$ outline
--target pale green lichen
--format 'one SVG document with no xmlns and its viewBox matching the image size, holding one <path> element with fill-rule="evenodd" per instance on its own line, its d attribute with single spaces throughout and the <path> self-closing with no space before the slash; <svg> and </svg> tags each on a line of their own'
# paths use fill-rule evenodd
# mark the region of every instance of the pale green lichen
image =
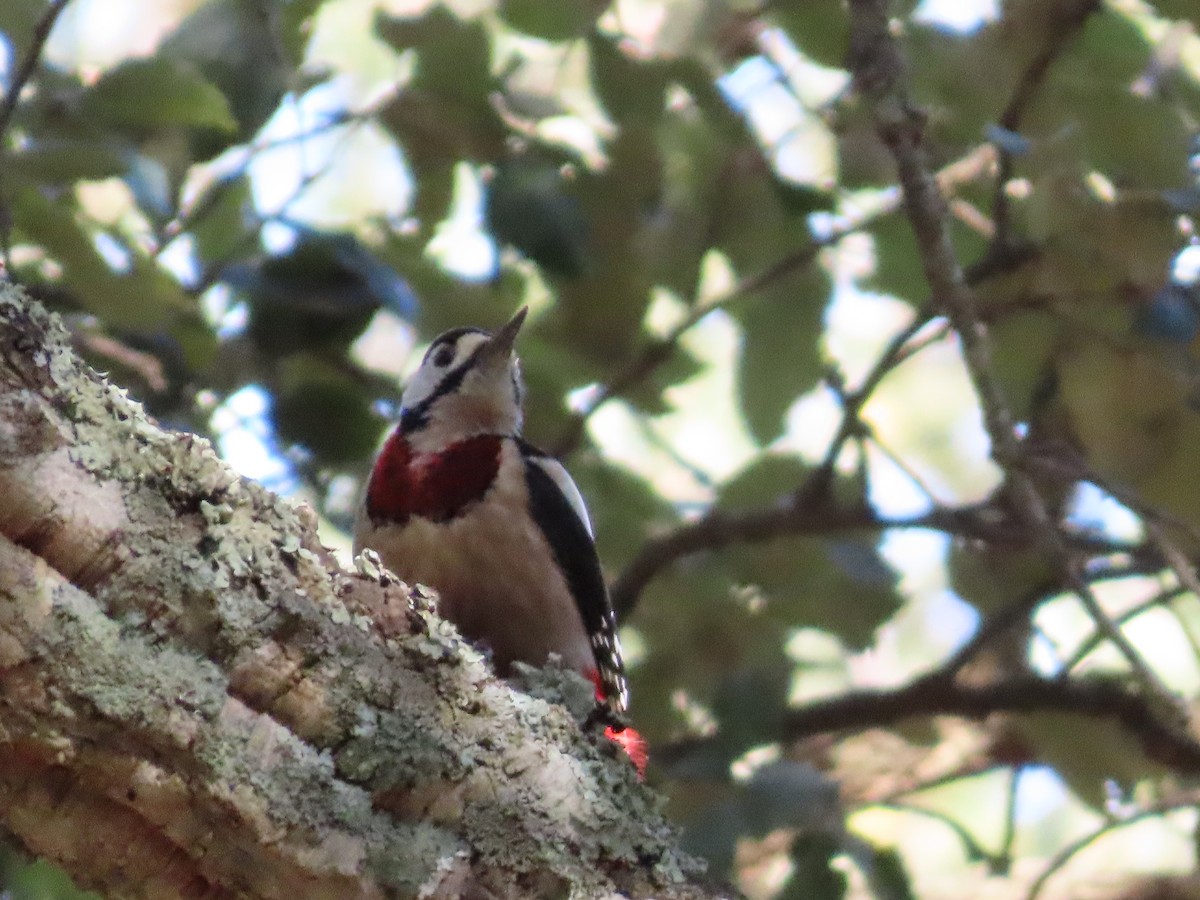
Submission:
<svg viewBox="0 0 1200 900">
<path fill-rule="evenodd" d="M 514 692 L 493 680 L 483 658 L 414 591 L 414 633 L 388 639 L 401 671 L 384 678 L 385 646 L 363 646 L 361 617 L 352 617 L 334 596 L 319 556 L 304 545 L 299 518 L 291 506 L 231 474 L 204 439 L 161 433 L 124 392 L 80 375 L 59 323 L 42 322 L 52 339 L 37 359 L 55 393 L 53 402 L 75 429 L 73 460 L 95 476 L 129 485 L 128 540 L 141 551 L 139 559 L 127 563 L 109 601 L 122 606 L 121 590 L 155 611 L 144 619 L 162 624 L 164 613 L 179 619 L 194 648 L 177 652 L 177 677 L 161 682 L 156 703 L 187 696 L 187 707 L 210 720 L 226 697 L 219 664 L 200 657 L 215 653 L 228 656 L 262 641 L 264 621 L 324 610 L 325 626 L 312 619 L 313 629 L 350 625 L 358 638 L 316 648 L 329 709 L 347 710 L 337 753 L 317 753 L 299 741 L 267 771 L 242 738 L 217 732 L 198 751 L 203 762 L 221 777 L 254 789 L 283 826 L 354 824 L 370 836 L 367 857 L 385 879 L 394 877 L 416 889 L 466 845 L 481 865 L 514 872 L 540 866 L 567 879 L 575 896 L 599 896 L 611 890 L 603 866 L 656 860 L 654 875 L 663 884 L 677 883 L 700 866 L 676 850 L 655 796 L 638 783 L 627 761 L 613 758 L 612 748 L 582 738 L 576 722 L 590 705 L 590 689 L 578 676 L 558 670 L 524 672 L 528 693 Z M 430 784 L 473 786 L 464 799 L 456 834 L 427 824 L 401 825 L 370 808 L 370 793 L 345 781 L 378 787 Z M 116 717 L 137 721 L 137 702 L 124 697 L 126 671 L 114 670 L 90 684 L 97 705 Z M 277 595 L 264 603 L 260 585 L 293 584 L 293 598 L 309 595 L 316 605 L 290 607 Z M 386 573 L 366 554 L 356 561 L 362 573 L 383 584 Z M 12 297 L 0 291 L 0 320 L 14 311 Z M 571 803 L 556 802 L 544 793 L 552 785 Z M 345 676 L 357 671 L 372 672 L 370 680 Z"/>
</svg>

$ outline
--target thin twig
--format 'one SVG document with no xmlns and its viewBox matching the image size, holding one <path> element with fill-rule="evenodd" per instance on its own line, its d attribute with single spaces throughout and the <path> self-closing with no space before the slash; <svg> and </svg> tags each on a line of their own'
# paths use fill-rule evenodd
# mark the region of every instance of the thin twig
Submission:
<svg viewBox="0 0 1200 900">
<path fill-rule="evenodd" d="M 1022 73 L 1009 100 L 997 123 L 1001 129 L 1014 133 L 1018 132 L 1025 114 L 1054 64 L 1069 45 L 1073 37 L 1080 32 L 1090 15 L 1101 8 L 1100 0 L 1082 0 L 1075 9 L 1066 11 L 1048 36 L 1042 48 L 1030 61 Z M 1009 196 L 1007 192 L 1008 182 L 1012 179 L 1015 166 L 1014 156 L 1001 142 L 997 142 L 998 162 L 992 209 L 992 220 L 995 230 L 987 256 L 1007 253 L 1012 246 Z"/>
<path fill-rule="evenodd" d="M 937 495 L 921 474 L 902 457 L 879 438 L 874 429 L 864 424 L 866 430 L 865 443 L 866 447 L 873 447 L 897 469 L 926 499 L 931 504 L 937 505 L 938 501 Z"/>
<path fill-rule="evenodd" d="M 790 496 L 783 496 L 777 506 L 735 514 L 712 510 L 696 521 L 684 523 L 672 531 L 648 540 L 614 581 L 611 590 L 613 605 L 622 619 L 631 614 L 647 584 L 672 563 L 690 554 L 720 549 L 735 543 L 836 532 L 856 529 L 931 528 L 969 538 L 1025 541 L 1023 535 L 1007 534 L 996 516 L 983 509 L 938 510 L 922 516 L 892 519 L 878 516 L 865 506 L 852 509 L 829 508 L 829 498 L 837 461 L 847 441 L 861 431 L 860 411 L 888 373 L 926 347 L 946 336 L 941 326 L 922 334 L 931 321 L 931 314 L 924 309 L 890 341 L 856 390 L 842 393 L 842 418 L 837 432 L 829 445 L 822 461 Z M 1136 551 L 1135 545 L 1100 542 L 1090 544 L 1098 553 Z M 974 513 L 980 513 L 978 521 L 966 522 Z M 983 521 L 990 515 L 994 521 L 989 525 Z"/>
<path fill-rule="evenodd" d="M 1200 552 L 1200 531 L 1195 524 L 1180 516 L 1151 505 L 1128 489 L 1112 482 L 1093 469 L 1083 458 L 1076 454 L 1066 456 L 1062 454 L 1046 455 L 1031 452 L 1025 455 L 1025 462 L 1046 476 L 1055 477 L 1066 482 L 1087 482 L 1094 485 L 1131 511 L 1144 523 L 1151 521 L 1167 526 L 1173 531 L 1187 537 L 1196 550 Z"/>
<path fill-rule="evenodd" d="M 765 269 L 739 281 L 726 291 L 706 302 L 697 305 L 664 336 L 646 345 L 627 365 L 596 391 L 580 409 L 574 412 L 560 437 L 551 446 L 552 453 L 559 457 L 567 456 L 578 447 L 589 419 L 604 404 L 627 393 L 646 379 L 674 354 L 682 337 L 711 313 L 729 307 L 776 280 L 804 268 L 816 260 L 821 250 L 838 242 L 862 226 L 854 226 L 812 240 Z"/>
<path fill-rule="evenodd" d="M 1195 807 L 1200 801 L 1200 793 L 1193 792 L 1182 797 L 1174 797 L 1134 812 L 1121 818 L 1110 819 L 1096 829 L 1065 846 L 1050 862 L 1046 868 L 1032 884 L 1026 896 L 1026 900 L 1037 900 L 1049 879 L 1060 870 L 1076 855 L 1109 833 L 1145 819 L 1163 815 L 1177 810 Z"/>
<path fill-rule="evenodd" d="M 893 336 L 859 386 L 852 391 L 840 391 L 842 415 L 838 430 L 828 446 L 822 461 L 790 496 L 781 498 L 781 505 L 764 511 L 764 515 L 779 524 L 780 531 L 774 533 L 757 525 L 728 527 L 713 521 L 716 515 L 712 512 L 695 522 L 683 524 L 674 532 L 649 540 L 615 580 L 612 589 L 613 602 L 620 616 L 626 617 L 633 611 L 643 590 L 650 580 L 678 558 L 703 550 L 715 550 L 741 540 L 764 540 L 773 537 L 820 533 L 820 527 L 812 528 L 811 523 L 815 508 L 826 506 L 839 459 L 846 442 L 862 431 L 861 411 L 885 377 L 897 367 L 927 347 L 945 338 L 951 328 L 946 322 L 931 326 L 936 319 L 928 305 L 918 311 L 907 325 Z M 973 271 L 966 276 L 970 285 L 991 277 L 1002 271 L 1003 266 L 991 266 Z M 893 527 L 883 519 L 870 519 L 865 510 L 856 510 L 851 514 L 867 528 Z M 896 527 L 937 527 L 911 524 L 912 520 L 892 520 Z M 1018 266 L 1025 257 L 1014 255 L 1010 262 Z M 669 344 L 663 344 L 663 349 L 669 353 Z"/>
<path fill-rule="evenodd" d="M 887 374 L 912 354 L 905 354 L 905 348 L 930 321 L 930 311 L 922 310 L 891 339 L 858 388 L 851 392 L 841 392 L 842 415 L 838 430 L 828 447 L 822 461 L 793 495 L 793 501 L 797 506 L 827 497 L 836 471 L 836 465 L 846 442 L 861 430 L 860 414 L 863 407 Z"/>
<path fill-rule="evenodd" d="M 1004 829 L 1000 850 L 995 859 L 1000 867 L 993 867 L 993 872 L 1007 875 L 1011 867 L 1012 857 L 1012 851 L 1016 835 L 1017 802 L 1022 766 L 1016 765 L 1010 770 L 1006 796 Z"/>
<path fill-rule="evenodd" d="M 33 29 L 30 45 L 16 70 L 0 108 L 0 147 L 7 136 L 7 132 L 19 101 L 21 93 L 36 69 L 46 42 L 58 18 L 71 0 L 53 0 Z"/>
<path fill-rule="evenodd" d="M 886 801 L 871 805 L 876 808 L 887 809 L 906 814 L 913 814 L 929 818 L 949 828 L 959 840 L 967 854 L 968 858 L 984 860 L 992 872 L 1000 871 L 1003 860 L 995 854 L 987 851 L 961 822 L 949 814 L 915 804 L 901 801 Z"/>
<path fill-rule="evenodd" d="M 45 45 L 56 22 L 70 0 L 53 0 L 33 29 L 30 44 L 13 76 L 0 108 L 0 160 L 7 155 L 8 132 L 22 92 L 37 68 Z M 3 190 L 2 175 L 4 166 L 0 164 L 0 276 L 11 277 L 10 251 L 10 234 L 13 223 L 7 200 Z"/>
<path fill-rule="evenodd" d="M 646 585 L 661 571 L 681 558 L 700 552 L 721 549 L 737 543 L 756 542 L 775 538 L 826 535 L 850 531 L 875 531 L 891 529 L 929 529 L 1001 546 L 1028 547 L 1032 539 L 1024 525 L 991 506 L 934 509 L 923 514 L 905 517 L 883 517 L 865 505 L 849 507 L 788 503 L 777 506 L 741 511 L 713 509 L 695 521 L 684 524 L 662 536 L 648 540 L 611 586 L 611 597 L 620 618 L 629 616 Z M 1141 555 L 1143 546 L 1086 535 L 1073 535 L 1065 539 L 1071 551 L 1089 554 L 1127 553 Z"/>
<path fill-rule="evenodd" d="M 194 228 L 217 206 L 224 193 L 245 176 L 260 154 L 272 150 L 299 144 L 337 128 L 351 126 L 365 122 L 377 114 L 379 103 L 366 110 L 355 113 L 342 113 L 329 116 L 308 129 L 277 138 L 257 141 L 244 146 L 242 159 L 230 170 L 214 178 L 204 190 L 159 229 L 155 247 L 149 256 L 153 259 L 157 259 L 178 236 Z"/>
<path fill-rule="evenodd" d="M 1022 597 L 1006 605 L 982 621 L 974 633 L 940 668 L 950 677 L 957 677 L 978 654 L 994 640 L 1017 626 L 1022 620 L 1026 620 L 1043 599 L 1056 587 L 1058 583 L 1046 581 L 1033 587 Z"/>
<path fill-rule="evenodd" d="M 945 201 L 927 165 L 922 145 L 924 117 L 908 100 L 904 80 L 905 64 L 890 29 L 887 0 L 851 0 L 851 63 L 856 85 L 871 108 L 877 132 L 895 160 L 906 211 L 915 237 L 925 275 L 936 306 L 943 311 L 960 337 L 964 361 L 980 403 L 995 462 L 1006 472 L 1007 487 L 1019 517 L 1049 555 L 1059 563 L 1064 582 L 1075 592 L 1097 626 L 1125 657 L 1135 678 L 1147 689 L 1175 706 L 1178 702 L 1124 634 L 1107 615 L 1084 578 L 1035 483 L 1026 470 L 1013 418 L 993 372 L 991 344 L 950 238 Z"/>
<path fill-rule="evenodd" d="M 816 260 L 821 251 L 838 243 L 846 237 L 861 231 L 897 210 L 900 199 L 898 195 L 864 214 L 847 217 L 847 221 L 824 236 L 811 238 L 808 242 L 764 269 L 740 280 L 726 291 L 704 302 L 697 302 L 683 319 L 664 336 L 648 344 L 590 397 L 587 403 L 573 414 L 563 432 L 550 446 L 551 452 L 558 457 L 567 456 L 578 447 L 589 419 L 602 405 L 631 391 L 671 358 L 683 336 L 714 311 L 728 308 L 751 297 L 758 291 L 779 279 L 806 267 Z M 957 186 L 975 180 L 994 163 L 995 151 L 990 144 L 981 144 L 960 158 L 944 166 L 937 174 L 938 184 L 948 192 Z"/>
<path fill-rule="evenodd" d="M 1176 588 L 1171 590 L 1160 592 L 1153 597 L 1126 610 L 1114 619 L 1118 625 L 1123 626 L 1150 610 L 1168 604 L 1187 591 L 1182 588 Z M 1069 659 L 1063 662 L 1062 668 L 1064 672 L 1072 672 L 1084 659 L 1104 642 L 1105 638 L 1098 630 L 1094 630 L 1082 642 Z"/>
</svg>

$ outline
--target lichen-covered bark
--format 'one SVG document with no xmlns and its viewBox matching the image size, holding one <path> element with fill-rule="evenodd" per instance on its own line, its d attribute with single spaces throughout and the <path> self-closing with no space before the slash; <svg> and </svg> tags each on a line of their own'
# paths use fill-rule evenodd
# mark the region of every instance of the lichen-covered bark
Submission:
<svg viewBox="0 0 1200 900">
<path fill-rule="evenodd" d="M 689 882 L 697 865 L 677 850 L 656 800 L 606 742 L 583 736 L 548 675 L 533 694 L 512 691 L 429 609 L 425 600 L 392 580 L 343 571 L 316 539 L 312 514 L 231 473 L 201 438 L 161 431 L 125 394 L 79 364 L 59 323 L 11 288 L 0 288 L 0 817 L 30 851 L 57 861 L 84 883 L 115 897 L 502 897 L 711 896 Z"/>
</svg>

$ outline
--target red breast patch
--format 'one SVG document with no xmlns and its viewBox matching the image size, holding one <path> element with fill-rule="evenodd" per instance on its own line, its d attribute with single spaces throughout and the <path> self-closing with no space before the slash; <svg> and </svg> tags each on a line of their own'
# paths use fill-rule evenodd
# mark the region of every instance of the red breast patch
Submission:
<svg viewBox="0 0 1200 900">
<path fill-rule="evenodd" d="M 482 498 L 490 487 L 499 469 L 502 439 L 495 435 L 480 435 L 458 442 L 436 454 L 413 455 L 406 439 L 398 429 L 389 438 L 376 461 L 367 490 L 367 512 L 372 520 L 402 523 L 412 516 L 419 516 L 437 522 L 452 520 L 469 504 Z"/>
</svg>

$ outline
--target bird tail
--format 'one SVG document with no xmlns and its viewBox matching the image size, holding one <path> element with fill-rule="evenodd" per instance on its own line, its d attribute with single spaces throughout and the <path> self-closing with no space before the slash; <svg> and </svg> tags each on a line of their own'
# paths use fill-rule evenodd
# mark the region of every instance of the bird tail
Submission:
<svg viewBox="0 0 1200 900">
<path fill-rule="evenodd" d="M 648 760 L 648 746 L 646 741 L 636 729 L 622 723 L 614 722 L 606 726 L 604 736 L 619 746 L 625 753 L 635 767 L 639 780 L 643 780 Z M 595 700 L 605 706 L 607 698 L 599 672 L 593 669 L 587 673 L 595 688 Z"/>
</svg>

